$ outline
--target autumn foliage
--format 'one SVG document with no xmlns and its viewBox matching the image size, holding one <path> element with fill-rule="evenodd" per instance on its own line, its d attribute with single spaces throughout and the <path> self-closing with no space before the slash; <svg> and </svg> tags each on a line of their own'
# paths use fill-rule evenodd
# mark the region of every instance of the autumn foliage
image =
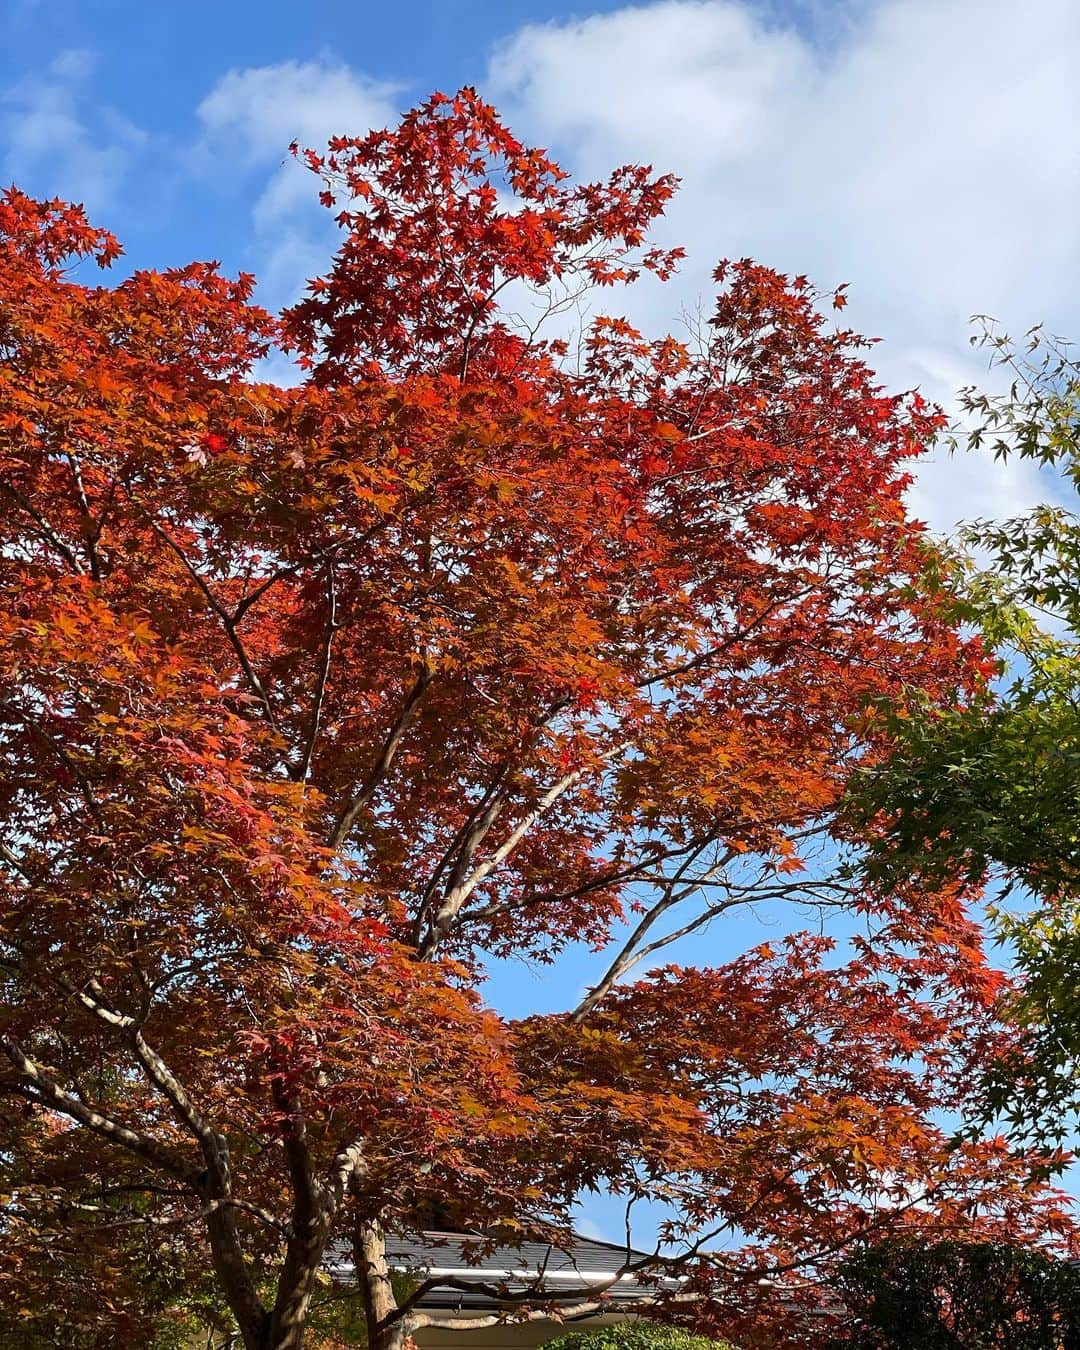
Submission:
<svg viewBox="0 0 1080 1350">
<path fill-rule="evenodd" d="M 981 650 L 958 635 L 947 609 L 914 587 L 926 546 L 902 505 L 908 470 L 938 423 L 919 398 L 885 394 L 861 358 L 862 340 L 825 322 L 810 286 L 747 261 L 720 266 L 712 317 L 692 339 L 646 339 L 621 319 L 598 318 L 570 343 L 535 326 L 589 291 L 672 270 L 679 258 L 647 241 L 675 183 L 634 166 L 578 186 L 467 91 L 410 112 L 398 128 L 306 153 L 344 235 L 328 273 L 279 318 L 252 304 L 253 281 L 201 264 L 96 284 L 88 271 L 120 251 L 78 208 L 7 192 L 0 207 L 0 1161 L 8 1176 L 0 1291 L 33 1318 L 37 1263 L 61 1250 L 88 1281 L 154 1232 L 182 1280 L 211 1282 L 250 1350 L 300 1346 L 328 1242 L 350 1246 L 371 1345 L 392 1348 L 434 1316 L 390 1291 L 380 1234 L 420 1227 L 434 1204 L 471 1232 L 567 1238 L 574 1200 L 595 1186 L 669 1206 L 671 1246 L 635 1272 L 656 1285 L 656 1311 L 746 1344 L 802 1344 L 831 1261 L 854 1237 L 898 1224 L 1036 1238 L 1068 1227 L 1057 1200 L 998 1139 L 950 1145 L 979 1067 L 1009 1035 L 993 1018 L 1002 978 L 988 967 L 961 892 L 869 888 L 839 866 L 860 844 L 833 816 L 851 767 L 878 752 L 868 707 L 911 690 L 946 704 L 985 676 Z M 859 934 L 841 948 L 799 932 L 708 970 L 660 965 L 668 941 L 755 902 L 841 907 Z M 483 973 L 492 956 L 552 961 L 581 942 L 596 949 L 596 982 L 577 1008 L 512 1023 L 484 1004 Z M 298 358 L 304 378 L 288 388 L 261 379 L 261 358 L 281 351 Z M 102 1311 L 103 1338 L 140 1310 L 137 1280 Z M 538 1288 L 522 1308 L 561 1316 L 555 1294 Z"/>
</svg>

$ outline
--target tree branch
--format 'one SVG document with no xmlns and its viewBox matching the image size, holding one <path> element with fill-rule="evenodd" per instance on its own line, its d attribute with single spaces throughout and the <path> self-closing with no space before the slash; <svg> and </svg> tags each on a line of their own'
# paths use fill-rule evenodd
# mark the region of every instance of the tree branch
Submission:
<svg viewBox="0 0 1080 1350">
<path fill-rule="evenodd" d="M 321 1197 L 314 1176 L 311 1157 L 306 1140 L 306 1123 L 295 1099 L 287 1097 L 280 1082 L 275 1079 L 270 1087 L 277 1111 L 287 1118 L 288 1128 L 283 1132 L 282 1140 L 293 1193 L 293 1227 L 299 1229 L 311 1224 L 318 1215 L 321 1205 Z"/>
<path fill-rule="evenodd" d="M 82 476 L 78 458 L 73 451 L 68 451 L 66 456 L 72 471 L 84 524 L 84 540 L 92 579 L 96 582 L 101 580 L 100 562 L 97 550 L 97 543 L 101 533 L 101 525 L 93 519 Z"/>
<path fill-rule="evenodd" d="M 257 1206 L 231 1198 L 226 1198 L 213 1201 L 196 1212 L 163 1218 L 144 1215 L 105 1224 L 95 1224 L 92 1231 L 99 1232 L 115 1228 L 139 1226 L 164 1227 L 178 1226 L 187 1223 L 205 1220 L 226 1207 L 250 1215 L 286 1239 L 291 1236 L 289 1227 L 267 1211 Z M 77 1204 L 73 1207 L 80 1212 L 92 1212 L 109 1213 L 113 1212 L 96 1206 Z"/>
<path fill-rule="evenodd" d="M 617 982 L 640 958 L 635 952 L 646 934 L 663 914 L 684 900 L 697 889 L 719 875 L 736 854 L 735 850 L 729 849 L 698 878 L 682 887 L 681 882 L 688 868 L 712 840 L 708 840 L 685 860 L 666 884 L 662 896 L 643 916 L 600 980 L 579 1003 L 572 1013 L 572 1022 L 580 1024 L 603 998 L 608 994 Z"/>
<path fill-rule="evenodd" d="M 276 715 L 266 690 L 252 664 L 245 647 L 237 632 L 237 620 L 217 598 L 211 588 L 180 547 L 152 516 L 147 516 L 151 528 L 176 555 L 220 621 L 238 660 L 246 681 L 261 705 L 269 723 L 276 732 L 280 730 Z"/>
<path fill-rule="evenodd" d="M 327 592 L 328 614 L 321 662 L 314 693 L 309 729 L 300 762 L 291 773 L 296 781 L 303 782 L 308 778 L 313 754 L 320 727 L 321 716 L 330 667 L 333 638 L 338 627 L 337 616 L 337 598 L 336 585 L 332 561 L 327 566 Z"/>
<path fill-rule="evenodd" d="M 584 767 L 569 772 L 549 788 L 535 808 L 526 814 L 499 848 L 460 882 L 451 885 L 433 919 L 426 938 L 420 945 L 419 954 L 422 959 L 430 959 L 442 941 L 455 917 L 477 886 L 491 874 L 514 850 L 528 831 L 566 791 L 578 783 L 587 771 Z M 613 750 L 606 758 L 618 752 Z"/>
<path fill-rule="evenodd" d="M 20 508 L 35 521 L 38 527 L 38 535 L 59 554 L 73 571 L 79 575 L 86 575 L 85 569 L 80 562 L 71 548 L 62 541 L 50 523 L 21 492 L 6 480 L 0 480 L 0 485 L 15 501 Z"/>
<path fill-rule="evenodd" d="M 404 735 L 434 675 L 434 668 L 425 661 L 399 714 L 386 738 L 375 763 L 358 790 L 341 809 L 328 841 L 332 848 L 338 848 L 346 841 L 361 812 L 388 773 Z"/>
<path fill-rule="evenodd" d="M 469 922 L 484 922 L 542 904 L 556 904 L 581 898 L 593 891 L 637 880 L 649 878 L 649 869 L 686 852 L 687 846 L 679 846 L 650 852 L 633 864 L 612 870 L 598 872 L 575 888 L 565 891 L 534 892 L 512 903 L 497 903 L 482 909 L 471 909 L 466 916 Z"/>
<path fill-rule="evenodd" d="M 51 1076 L 28 1056 L 9 1037 L 0 1037 L 0 1047 L 19 1074 L 33 1090 L 30 1099 L 66 1115 L 77 1123 L 124 1148 L 197 1189 L 202 1182 L 203 1170 L 168 1149 L 152 1138 L 123 1124 L 99 1108 L 93 1107 L 61 1088 Z"/>
</svg>

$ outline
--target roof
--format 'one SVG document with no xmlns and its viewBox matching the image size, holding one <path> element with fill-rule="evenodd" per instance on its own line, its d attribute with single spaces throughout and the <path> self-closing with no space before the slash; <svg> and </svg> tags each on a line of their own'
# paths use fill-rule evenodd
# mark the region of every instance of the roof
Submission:
<svg viewBox="0 0 1080 1350">
<path fill-rule="evenodd" d="M 444 1278 L 448 1283 L 427 1293 L 419 1306 L 427 1308 L 482 1308 L 514 1303 L 514 1295 L 528 1293 L 533 1300 L 578 1302 L 595 1294 L 616 1305 L 631 1304 L 652 1295 L 655 1289 L 632 1274 L 615 1277 L 627 1261 L 648 1260 L 648 1254 L 575 1234 L 567 1250 L 542 1242 L 524 1242 L 516 1246 L 499 1244 L 478 1260 L 475 1246 L 485 1241 L 484 1234 L 464 1234 L 430 1230 L 411 1236 L 386 1237 L 387 1260 L 392 1270 L 413 1274 L 424 1280 Z M 327 1255 L 328 1273 L 346 1281 L 352 1277 L 353 1267 L 348 1244 L 337 1243 Z M 460 1288 L 460 1284 L 495 1287 L 499 1296 L 478 1288 Z M 465 1254 L 472 1248 L 471 1261 Z"/>
</svg>

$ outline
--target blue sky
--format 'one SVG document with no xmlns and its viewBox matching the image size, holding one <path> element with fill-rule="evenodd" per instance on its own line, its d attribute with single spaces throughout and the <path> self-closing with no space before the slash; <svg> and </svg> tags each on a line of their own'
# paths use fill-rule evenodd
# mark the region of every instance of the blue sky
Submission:
<svg viewBox="0 0 1080 1350">
<path fill-rule="evenodd" d="M 310 144 L 384 123 L 431 91 L 476 83 L 524 138 L 549 147 L 572 170 L 592 175 L 633 159 L 680 173 L 684 186 L 661 233 L 691 249 L 683 275 L 668 287 L 646 286 L 626 297 L 626 308 L 646 327 L 666 330 L 707 293 L 709 271 L 719 257 L 750 255 L 828 286 L 850 283 L 852 323 L 883 340 L 873 355 L 885 381 L 949 402 L 960 384 L 984 379 L 983 364 L 967 343 L 972 313 L 992 312 L 1016 332 L 1039 320 L 1080 337 L 1075 281 L 1080 261 L 1080 4 L 1069 0 L 812 0 L 786 5 L 743 0 L 583 0 L 577 7 L 549 0 L 378 3 L 280 0 L 0 0 L 0 177 L 36 194 L 80 199 L 127 244 L 129 263 L 164 266 L 206 256 L 259 274 L 265 304 L 289 301 L 329 257 L 334 229 L 314 202 L 312 180 L 286 156 L 293 137 Z M 939 456 L 924 469 L 911 495 L 916 512 L 944 531 L 962 517 L 1010 514 L 1057 490 L 1029 467 Z M 599 963 L 582 952 L 560 974 L 499 971 L 491 991 L 508 1011 L 565 1006 Z M 695 959 L 721 960 L 761 939 L 769 915 L 740 920 L 695 941 Z M 617 1219 L 600 1206 L 591 1220 L 617 1233 Z"/>
</svg>

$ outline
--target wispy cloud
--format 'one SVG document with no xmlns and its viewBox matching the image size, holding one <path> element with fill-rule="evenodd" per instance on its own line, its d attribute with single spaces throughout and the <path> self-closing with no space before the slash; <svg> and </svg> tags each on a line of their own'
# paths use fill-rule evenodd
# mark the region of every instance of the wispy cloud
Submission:
<svg viewBox="0 0 1080 1350">
<path fill-rule="evenodd" d="M 126 174 L 130 172 L 148 140 L 144 132 L 93 95 L 94 56 L 85 50 L 69 50 L 58 55 L 47 67 L 0 92 L 0 156 L 4 178 L 30 190 L 82 202 L 93 211 L 111 204 Z"/>
<path fill-rule="evenodd" d="M 345 65 L 328 57 L 313 62 L 287 61 L 279 64 L 228 71 L 203 100 L 196 111 L 204 134 L 198 151 L 204 159 L 219 163 L 224 171 L 233 171 L 238 163 L 248 169 L 276 165 L 258 198 L 253 212 L 257 226 L 270 227 L 312 199 L 312 179 L 287 154 L 291 141 L 320 149 L 331 135 L 360 135 L 396 120 L 398 86 L 353 72 Z"/>
<path fill-rule="evenodd" d="M 335 238 L 329 216 L 317 203 L 318 186 L 307 169 L 288 154 L 291 142 L 320 149 L 332 135 L 362 135 L 372 128 L 395 123 L 399 114 L 397 84 L 368 78 L 328 55 L 315 61 L 287 61 L 272 65 L 230 70 L 213 87 L 196 109 L 201 134 L 189 158 L 191 167 L 202 174 L 242 177 L 254 184 L 251 220 L 261 257 L 261 292 L 267 304 L 283 304 L 295 299 L 306 279 L 323 271 Z"/>
</svg>

